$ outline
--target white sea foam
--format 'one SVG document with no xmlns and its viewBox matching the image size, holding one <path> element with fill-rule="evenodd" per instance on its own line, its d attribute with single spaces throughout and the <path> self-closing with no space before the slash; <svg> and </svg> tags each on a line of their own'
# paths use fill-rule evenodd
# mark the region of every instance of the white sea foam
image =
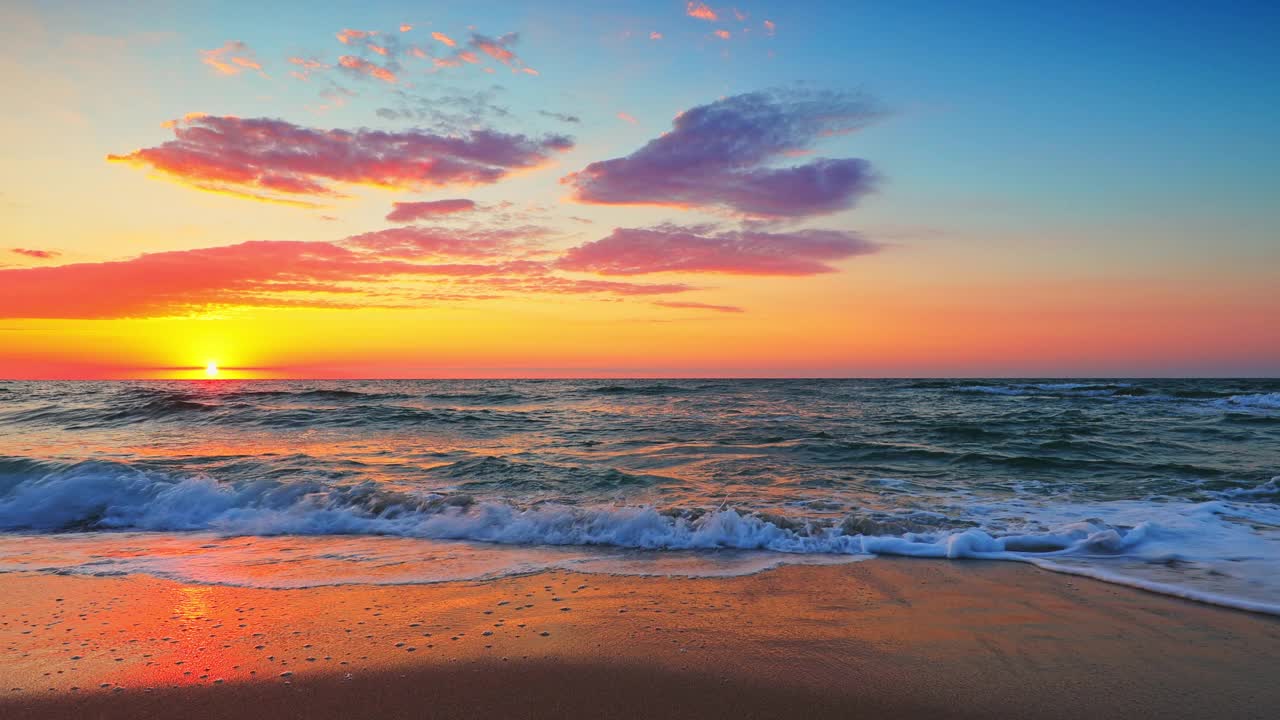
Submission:
<svg viewBox="0 0 1280 720">
<path fill-rule="evenodd" d="M 1085 503 L 1018 498 L 950 503 L 965 510 L 963 518 L 918 511 L 880 514 L 873 525 L 852 525 L 872 534 L 854 534 L 849 525 L 793 518 L 785 521 L 737 507 L 700 513 L 666 513 L 649 506 L 575 506 L 547 503 L 524 508 L 502 503 L 380 493 L 370 484 L 339 488 L 312 483 L 263 481 L 231 485 L 199 477 L 179 478 L 108 463 L 86 463 L 24 478 L 0 497 L 0 530 L 103 529 L 206 532 L 226 536 L 367 536 L 481 542 L 521 548 L 521 552 L 468 565 L 465 571 L 441 571 L 443 579 L 532 571 L 590 559 L 597 571 L 611 567 L 608 552 L 564 555 L 530 548 L 565 547 L 670 551 L 762 551 L 785 557 L 895 555 L 933 558 L 1011 560 L 1250 610 L 1274 611 L 1280 592 L 1280 506 L 1270 502 L 1277 478 L 1256 488 L 1221 491 L 1215 501 L 1121 500 Z M 155 565 L 97 563 L 91 571 L 140 571 L 197 578 L 180 553 Z M 1191 575 L 1169 578 L 1169 566 L 1184 562 L 1212 571 L 1211 582 Z M 884 531 L 892 526 L 916 531 Z"/>
</svg>

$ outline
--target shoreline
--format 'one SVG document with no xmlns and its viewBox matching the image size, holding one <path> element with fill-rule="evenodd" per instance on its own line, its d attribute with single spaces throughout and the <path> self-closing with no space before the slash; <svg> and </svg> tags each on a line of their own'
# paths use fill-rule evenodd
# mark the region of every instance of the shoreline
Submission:
<svg viewBox="0 0 1280 720">
<path fill-rule="evenodd" d="M 700 578 L 580 574 L 559 570 L 489 581 L 425 585 L 339 586 L 284 590 L 186 584 L 139 575 L 105 578 L 19 573 L 0 575 L 0 642 L 7 659 L 0 671 L 0 715 L 15 717 L 232 717 L 266 710 L 283 717 L 504 717 L 596 716 L 767 717 L 815 712 L 882 717 L 1066 717 L 1093 716 L 1266 717 L 1280 704 L 1280 691 L 1262 670 L 1280 654 L 1280 619 L 1039 569 L 1023 563 L 879 558 L 872 561 L 835 565 L 788 565 L 745 576 Z"/>
</svg>

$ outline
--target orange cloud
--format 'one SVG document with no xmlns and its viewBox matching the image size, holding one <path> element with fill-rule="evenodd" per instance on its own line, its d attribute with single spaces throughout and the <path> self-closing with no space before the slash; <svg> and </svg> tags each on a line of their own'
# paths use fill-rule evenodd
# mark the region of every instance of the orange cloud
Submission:
<svg viewBox="0 0 1280 720">
<path fill-rule="evenodd" d="M 213 68 L 219 73 L 225 75 L 237 75 L 247 69 L 262 72 L 262 67 L 256 59 L 252 50 L 244 43 L 240 41 L 229 41 L 217 49 L 199 51 L 203 63 Z"/>
<path fill-rule="evenodd" d="M 399 27 L 400 32 L 402 33 L 411 31 L 413 29 L 413 25 L 409 24 L 401 24 Z"/>
<path fill-rule="evenodd" d="M 722 39 L 726 40 L 730 39 L 731 35 L 729 31 L 721 29 L 714 31 L 714 35 Z"/>
<path fill-rule="evenodd" d="M 372 37 L 378 34 L 377 31 L 366 31 L 350 29 L 345 29 L 335 35 L 341 43 L 350 45 L 355 40 L 364 40 Z"/>
<path fill-rule="evenodd" d="M 456 47 L 457 43 L 453 39 L 441 32 L 436 31 L 431 34 L 433 38 L 449 47 Z"/>
<path fill-rule="evenodd" d="M 703 3 L 689 1 L 686 6 L 686 14 L 691 17 L 709 21 L 714 21 L 718 20 L 718 14 Z"/>
<path fill-rule="evenodd" d="M 298 57 L 295 56 L 288 59 L 290 63 L 300 68 L 299 70 L 291 71 L 290 75 L 301 80 L 308 80 L 313 72 L 324 69 L 327 69 L 329 66 L 317 60 Z"/>
<path fill-rule="evenodd" d="M 389 69 L 355 56 L 345 55 L 339 58 L 340 66 L 356 73 L 375 78 L 394 85 L 398 81 L 395 73 Z"/>
</svg>

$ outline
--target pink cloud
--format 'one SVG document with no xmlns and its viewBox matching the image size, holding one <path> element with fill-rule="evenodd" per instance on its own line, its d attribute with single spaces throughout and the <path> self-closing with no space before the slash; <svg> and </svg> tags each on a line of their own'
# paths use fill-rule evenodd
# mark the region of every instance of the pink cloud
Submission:
<svg viewBox="0 0 1280 720">
<path fill-rule="evenodd" d="M 229 41 L 217 49 L 199 51 L 204 64 L 208 65 L 222 75 L 237 75 L 247 69 L 262 72 L 262 67 L 256 59 L 252 50 L 244 43 L 240 41 Z"/>
<path fill-rule="evenodd" d="M 763 20 L 763 26 L 765 30 L 767 35 L 774 35 L 776 31 L 776 23 L 770 20 Z"/>
<path fill-rule="evenodd" d="M 358 57 L 349 55 L 339 57 L 340 66 L 356 73 L 375 78 L 394 85 L 398 81 L 395 73 L 389 69 L 375 64 Z"/>
<path fill-rule="evenodd" d="M 445 34 L 437 31 L 431 34 L 433 38 L 451 48 L 457 45 L 456 41 Z"/>
<path fill-rule="evenodd" d="M 155 147 L 141 149 L 124 155 L 108 155 L 109 161 L 147 167 L 199 189 L 237 194 L 266 201 L 291 196 L 339 196 L 332 183 L 343 183 L 401 190 L 419 190 L 431 187 L 495 183 L 513 170 L 535 168 L 548 162 L 553 154 L 573 147 L 573 140 L 563 135 L 550 135 L 538 139 L 486 130 L 473 130 L 461 135 L 442 135 L 423 131 L 327 130 L 302 127 L 281 120 L 206 116 L 183 120 L 171 128 L 176 138 Z"/>
<path fill-rule="evenodd" d="M 654 31 L 649 34 L 649 40 L 659 40 L 663 39 L 663 34 L 656 31 Z"/>
<path fill-rule="evenodd" d="M 622 120 L 631 124 L 638 124 L 639 121 L 636 118 L 625 112 L 620 111 L 617 113 L 617 117 Z"/>
<path fill-rule="evenodd" d="M 691 17 L 708 21 L 714 21 L 718 20 L 718 14 L 703 3 L 689 1 L 686 6 L 686 14 Z"/>
<path fill-rule="evenodd" d="M 694 289 L 684 284 L 647 284 L 575 279 L 553 275 L 546 264 L 502 256 L 503 248 L 522 246 L 516 230 L 472 233 L 449 238 L 437 230 L 419 228 L 410 234 L 369 233 L 338 242 L 256 241 L 221 247 L 152 253 L 125 260 L 44 267 L 0 268 L 0 318 L 43 318 L 88 319 L 168 317 L 223 311 L 233 307 L 302 307 L 328 309 L 421 306 L 424 299 L 485 299 L 516 294 L 592 294 L 622 296 L 653 296 Z M 417 280 L 429 280 L 431 292 L 425 294 Z"/>
<path fill-rule="evenodd" d="M 50 259 L 58 257 L 62 254 L 58 251 L 38 249 L 16 248 L 11 248 L 10 252 L 27 257 L 37 259 Z"/>
<path fill-rule="evenodd" d="M 865 159 L 817 159 L 803 165 L 775 168 L 770 163 L 793 152 L 807 149 L 822 137 L 859 130 L 881 115 L 877 109 L 861 98 L 841 94 L 806 91 L 773 91 L 732 96 L 684 111 L 674 119 L 673 128 L 627 156 L 599 161 L 561 179 L 573 189 L 570 199 L 586 203 L 622 205 L 655 205 L 685 208 L 721 209 L 759 217 L 798 217 L 847 210 L 874 187 L 875 177 Z"/>
<path fill-rule="evenodd" d="M 475 209 L 476 205 L 474 201 L 467 199 L 446 199 L 446 200 L 415 202 L 394 202 L 392 211 L 386 216 L 386 220 L 393 222 L 405 223 L 417 221 L 431 217 L 471 211 Z"/>
<path fill-rule="evenodd" d="M 731 33 L 727 30 L 720 29 L 713 32 L 715 36 L 721 39 L 727 40 L 731 38 Z"/>
<path fill-rule="evenodd" d="M 877 252 L 881 246 L 852 232 L 808 229 L 779 233 L 745 230 L 720 231 L 712 226 L 684 226 L 665 224 L 650 228 L 615 228 L 609 236 L 568 250 L 556 264 L 563 269 L 622 276 L 666 272 L 739 274 L 746 275 L 802 276 L 836 271 L 829 262 Z"/>
</svg>

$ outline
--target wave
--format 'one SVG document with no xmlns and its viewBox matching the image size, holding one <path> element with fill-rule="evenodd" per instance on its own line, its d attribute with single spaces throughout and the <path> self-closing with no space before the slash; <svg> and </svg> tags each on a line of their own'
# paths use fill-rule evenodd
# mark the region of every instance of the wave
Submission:
<svg viewBox="0 0 1280 720">
<path fill-rule="evenodd" d="M 1267 411 L 1280 410 L 1280 392 L 1263 393 L 1236 395 L 1214 402 L 1217 407 L 1229 410 L 1252 411 Z"/>
<path fill-rule="evenodd" d="M 1108 562 L 1121 559 L 1149 564 L 1158 569 L 1173 561 L 1200 563 L 1228 569 L 1243 560 L 1263 564 L 1264 570 L 1240 579 L 1243 589 L 1270 582 L 1267 592 L 1280 596 L 1280 536 L 1257 529 L 1280 528 L 1280 507 L 1273 502 L 1277 478 L 1252 489 L 1227 489 L 1210 501 L 1123 501 L 1032 505 L 1026 501 L 974 504 L 968 518 L 918 510 L 856 512 L 843 518 L 784 516 L 760 509 L 734 507 L 663 509 L 647 506 L 576 506 L 549 502 L 520 507 L 506 502 L 477 500 L 470 495 L 396 492 L 369 483 L 335 486 L 313 481 L 220 483 L 208 477 L 183 477 L 116 463 L 93 461 L 69 465 L 18 459 L 0 461 L 0 529 L 11 531 L 82 531 L 95 530 L 207 531 L 229 536 L 326 535 L 375 535 L 436 540 L 460 540 L 519 546 L 601 546 L 655 550 L 756 550 L 799 555 L 895 555 L 930 558 L 1008 560 L 1036 563 L 1053 570 L 1059 561 L 1085 562 L 1068 571 L 1126 578 L 1125 583 L 1161 591 L 1145 570 L 1108 570 Z M 1246 593 L 1213 592 L 1185 583 L 1172 583 L 1187 597 L 1280 614 L 1280 606 Z"/>
</svg>

